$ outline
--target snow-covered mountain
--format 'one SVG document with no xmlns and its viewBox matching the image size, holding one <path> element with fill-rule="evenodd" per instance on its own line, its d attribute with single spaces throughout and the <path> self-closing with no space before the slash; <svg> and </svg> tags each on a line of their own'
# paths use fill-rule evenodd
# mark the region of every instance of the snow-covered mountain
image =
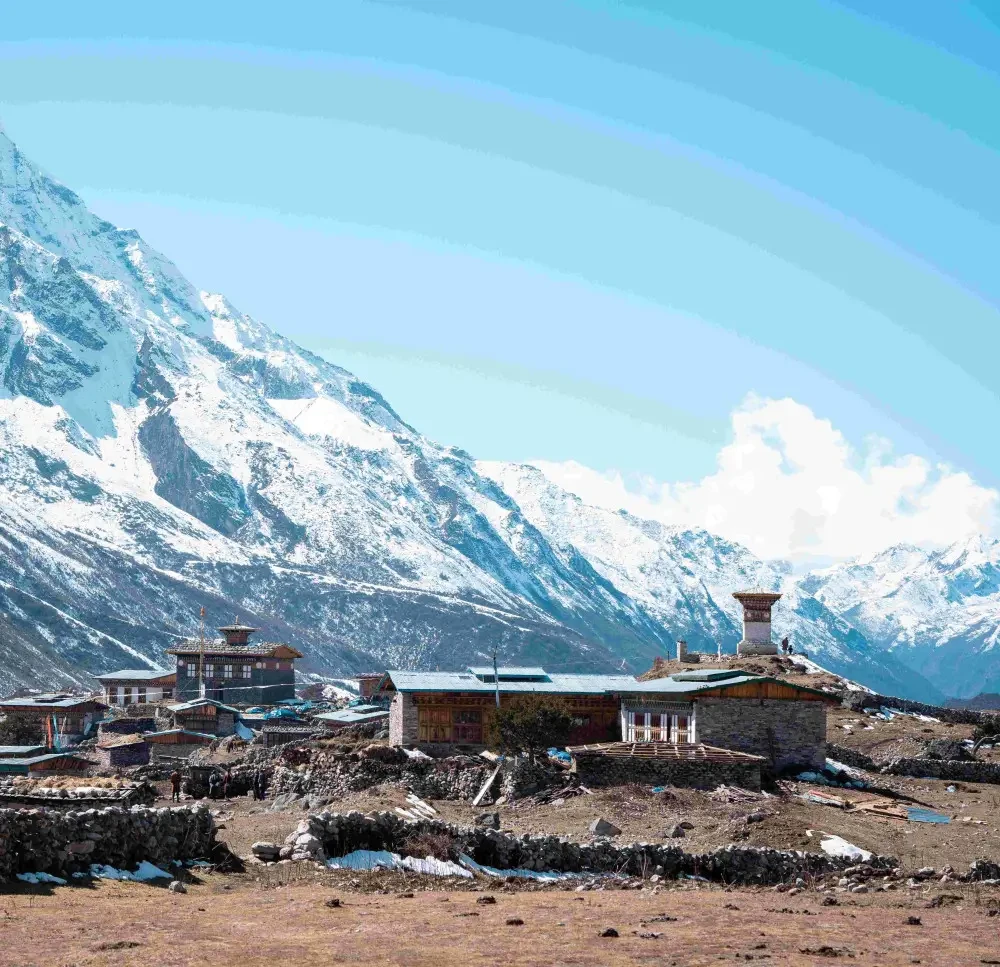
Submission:
<svg viewBox="0 0 1000 967">
<path fill-rule="evenodd" d="M 810 574 L 798 584 L 801 591 L 813 595 L 860 630 L 874 644 L 935 684 L 943 693 L 960 698 L 1000 689 L 1000 543 L 977 536 L 940 551 L 928 551 L 903 544 L 864 559 Z"/>
<path fill-rule="evenodd" d="M 784 576 L 740 547 L 699 531 L 681 531 L 585 506 L 526 468 L 479 465 L 461 450 L 433 443 L 409 426 L 374 389 L 239 312 L 222 297 L 196 291 L 172 264 L 139 238 L 92 215 L 77 196 L 39 171 L 0 133 L 0 692 L 18 684 L 49 686 L 91 682 L 90 674 L 159 659 L 177 637 L 195 632 L 201 605 L 214 625 L 238 615 L 306 652 L 305 671 L 334 677 L 363 667 L 450 665 L 488 656 L 564 670 L 644 669 L 678 637 L 712 651 L 718 639 L 730 650 L 739 634 L 732 590 L 746 584 L 778 585 Z M 797 644 L 834 669 L 878 687 L 924 698 L 939 697 L 927 682 L 879 649 L 801 586 L 792 588 L 781 613 Z"/>
<path fill-rule="evenodd" d="M 560 488 L 534 466 L 480 462 L 480 471 L 496 480 L 515 501 L 520 514 L 527 518 L 544 536 L 568 566 L 585 567 L 635 604 L 656 623 L 670 630 L 672 639 L 685 638 L 691 650 L 714 652 L 720 642 L 726 652 L 734 651 L 741 634 L 742 610 L 731 594 L 736 589 L 761 586 L 784 593 L 774 612 L 775 637 L 789 635 L 794 645 L 833 671 L 888 693 L 922 697 L 927 701 L 940 701 L 944 696 L 893 656 L 876 650 L 853 626 L 795 583 L 783 569 L 760 560 L 744 547 L 701 530 L 674 527 L 588 504 Z M 516 550 L 520 525 L 513 519 L 495 522 L 498 530 Z"/>
</svg>

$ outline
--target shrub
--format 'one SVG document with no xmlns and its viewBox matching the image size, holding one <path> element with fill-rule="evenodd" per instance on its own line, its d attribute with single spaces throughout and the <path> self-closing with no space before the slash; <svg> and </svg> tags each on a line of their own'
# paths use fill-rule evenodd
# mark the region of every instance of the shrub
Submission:
<svg viewBox="0 0 1000 967">
<path fill-rule="evenodd" d="M 552 746 L 563 746 L 568 739 L 573 723 L 572 713 L 567 703 L 559 697 L 539 694 L 518 695 L 494 713 L 490 721 L 487 738 L 490 745 L 507 754 L 526 753 L 534 759 L 540 751 Z"/>
<path fill-rule="evenodd" d="M 402 844 L 401 853 L 423 859 L 429 856 L 444 861 L 458 859 L 458 852 L 453 840 L 449 835 L 442 833 L 421 832 L 411 836 Z"/>
</svg>

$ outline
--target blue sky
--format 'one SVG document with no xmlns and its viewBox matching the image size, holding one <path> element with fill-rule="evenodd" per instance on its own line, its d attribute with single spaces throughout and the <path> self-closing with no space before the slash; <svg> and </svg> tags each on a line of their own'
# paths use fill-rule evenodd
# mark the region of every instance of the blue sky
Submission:
<svg viewBox="0 0 1000 967">
<path fill-rule="evenodd" d="M 323 4 L 181 3 L 165 5 L 58 3 L 5 10 L 0 57 L 0 119 L 23 151 L 80 193 L 103 217 L 138 230 L 204 288 L 223 292 L 240 307 L 374 383 L 409 421 L 428 434 L 489 459 L 576 461 L 598 471 L 683 482 L 709 474 L 734 430 L 732 415 L 749 396 L 793 399 L 838 428 L 863 455 L 865 438 L 876 433 L 901 453 L 967 470 L 986 487 L 999 483 L 1000 345 L 1000 25 L 994 4 L 923 0 L 610 3 L 597 0 L 404 0 Z"/>
</svg>

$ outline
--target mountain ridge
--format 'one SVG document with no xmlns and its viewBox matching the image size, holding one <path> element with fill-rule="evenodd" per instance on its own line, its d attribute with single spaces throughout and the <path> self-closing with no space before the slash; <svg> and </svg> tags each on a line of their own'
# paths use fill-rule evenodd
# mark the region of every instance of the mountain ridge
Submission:
<svg viewBox="0 0 1000 967">
<path fill-rule="evenodd" d="M 787 622 L 796 642 L 839 673 L 930 700 L 942 698 L 938 689 L 812 594 L 741 547 L 702 531 L 670 529 L 623 513 L 607 516 L 522 468 L 476 461 L 462 450 L 432 442 L 406 423 L 377 390 L 236 309 L 224 296 L 199 291 L 134 231 L 119 229 L 88 211 L 80 198 L 38 170 L 0 133 L 0 447 L 0 687 L 90 685 L 94 675 L 120 665 L 159 661 L 172 642 L 193 632 L 201 606 L 217 624 L 238 613 L 305 652 L 304 672 L 323 678 L 369 667 L 459 665 L 499 652 L 501 660 L 580 670 L 645 669 L 681 636 L 712 651 L 719 642 L 731 651 L 739 632 L 733 589 L 761 582 L 786 589 Z"/>
</svg>

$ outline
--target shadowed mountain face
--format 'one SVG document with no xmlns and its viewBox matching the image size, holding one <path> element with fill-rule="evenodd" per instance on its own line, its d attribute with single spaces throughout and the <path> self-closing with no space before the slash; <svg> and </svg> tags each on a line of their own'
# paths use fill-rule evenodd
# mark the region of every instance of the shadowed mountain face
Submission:
<svg viewBox="0 0 1000 967">
<path fill-rule="evenodd" d="M 679 636 L 706 650 L 732 650 L 739 636 L 738 610 L 729 593 L 739 586 L 782 583 L 782 574 L 742 548 L 703 532 L 679 530 L 584 505 L 530 468 L 477 464 L 467 453 L 431 442 L 405 423 L 376 390 L 239 312 L 222 297 L 199 292 L 134 232 L 120 230 L 90 213 L 75 194 L 45 176 L 0 134 L 0 686 L 91 684 L 91 674 L 163 659 L 163 649 L 196 629 L 200 606 L 217 625 L 237 614 L 306 653 L 305 671 L 327 676 L 392 665 L 452 667 L 498 653 L 502 660 L 564 670 L 644 669 Z M 831 669 L 878 687 L 925 699 L 940 698 L 937 690 L 800 586 L 778 606 L 779 630 Z"/>
</svg>

